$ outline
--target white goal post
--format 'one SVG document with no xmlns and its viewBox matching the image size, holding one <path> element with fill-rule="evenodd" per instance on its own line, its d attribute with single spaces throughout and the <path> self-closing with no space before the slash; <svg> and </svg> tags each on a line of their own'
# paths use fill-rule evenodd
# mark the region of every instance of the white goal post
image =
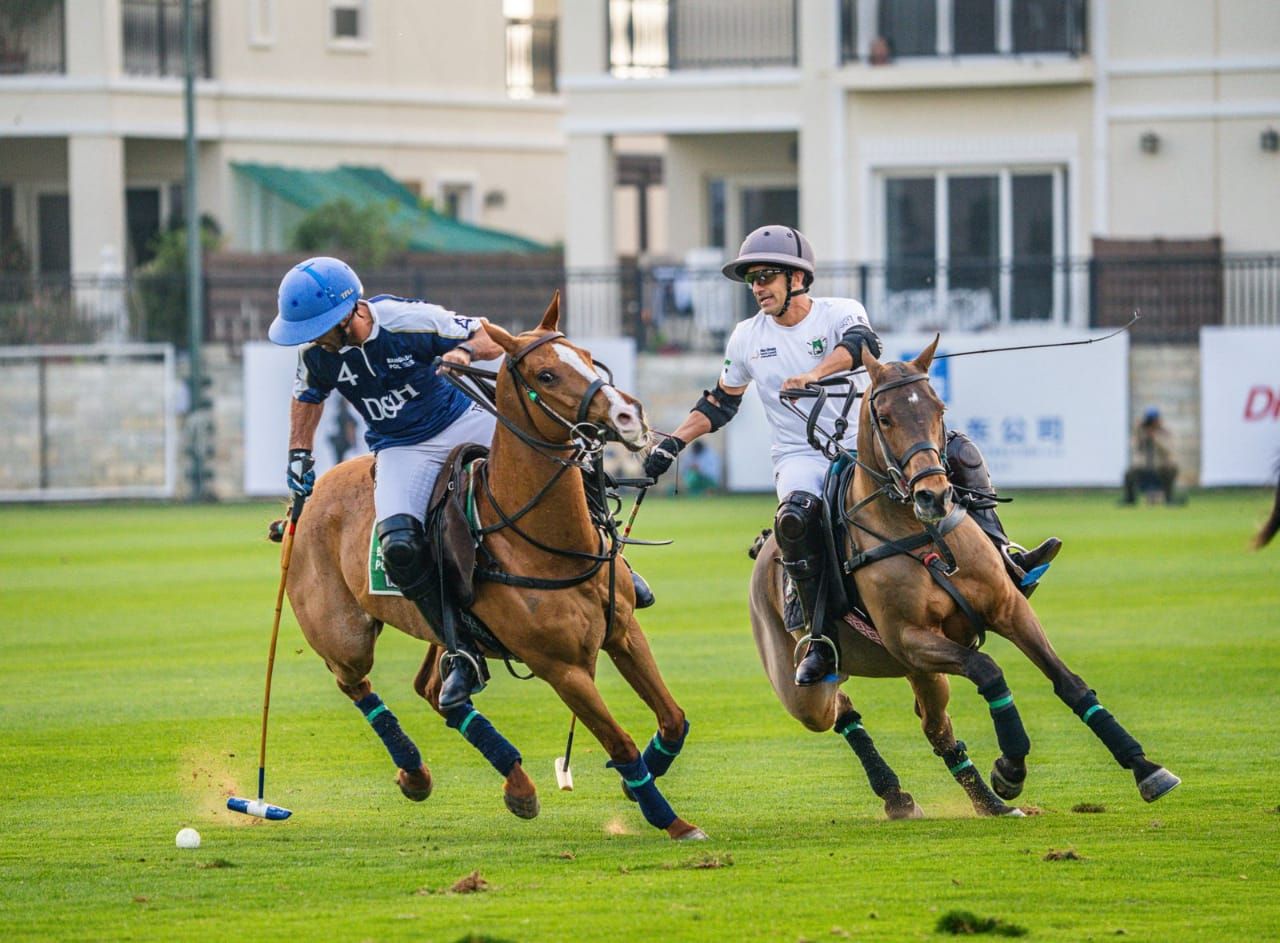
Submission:
<svg viewBox="0 0 1280 943">
<path fill-rule="evenodd" d="M 176 380 L 175 354 L 172 344 L 127 344 L 115 345 L 0 346 L 0 485 L 0 501 L 90 500 L 112 498 L 170 498 L 176 493 L 179 389 Z"/>
</svg>

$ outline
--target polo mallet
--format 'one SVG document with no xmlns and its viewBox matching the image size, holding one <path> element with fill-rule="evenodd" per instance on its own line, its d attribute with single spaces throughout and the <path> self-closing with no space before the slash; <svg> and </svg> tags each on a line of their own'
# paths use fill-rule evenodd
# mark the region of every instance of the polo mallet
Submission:
<svg viewBox="0 0 1280 943">
<path fill-rule="evenodd" d="M 299 494 L 294 497 L 290 510 L 288 525 L 284 533 L 281 554 L 281 571 L 274 614 L 266 674 L 260 744 L 257 800 L 238 797 L 228 797 L 227 809 L 269 820 L 281 820 L 289 818 L 292 814 L 291 810 L 267 803 L 264 799 L 266 742 L 272 676 L 287 577 L 297 522 L 302 511 L 306 496 Z"/>
<path fill-rule="evenodd" d="M 576 724 L 576 715 L 572 715 L 564 756 L 556 758 L 554 766 L 557 783 L 560 790 L 565 791 L 572 791 L 574 787 L 570 763 L 571 753 Z M 635 502 L 621 539 L 625 541 L 631 532 L 639 508 L 647 493 L 648 485 L 640 490 Z"/>
</svg>

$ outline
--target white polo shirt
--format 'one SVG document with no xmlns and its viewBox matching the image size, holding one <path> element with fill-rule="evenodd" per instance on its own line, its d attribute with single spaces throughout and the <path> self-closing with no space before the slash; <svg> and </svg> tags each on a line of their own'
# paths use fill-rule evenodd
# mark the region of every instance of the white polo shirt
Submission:
<svg viewBox="0 0 1280 943">
<path fill-rule="evenodd" d="M 847 331 L 856 323 L 871 327 L 864 306 L 851 298 L 812 298 L 812 307 L 804 319 L 793 326 L 780 326 L 775 318 L 761 312 L 737 325 L 727 344 L 721 384 L 726 387 L 741 387 L 756 381 L 772 431 L 772 456 L 775 463 L 782 457 L 799 452 L 814 452 L 806 437 L 805 421 L 783 405 L 778 395 L 786 379 L 809 371 L 831 352 Z M 843 405 L 843 399 L 832 397 L 825 406 L 820 421 L 821 428 L 831 431 Z M 849 427 L 841 442 L 849 449 L 855 448 L 858 410 L 855 404 L 848 413 Z M 863 390 L 869 384 L 864 374 L 855 378 L 856 389 Z M 807 401 L 800 400 L 802 410 Z"/>
</svg>

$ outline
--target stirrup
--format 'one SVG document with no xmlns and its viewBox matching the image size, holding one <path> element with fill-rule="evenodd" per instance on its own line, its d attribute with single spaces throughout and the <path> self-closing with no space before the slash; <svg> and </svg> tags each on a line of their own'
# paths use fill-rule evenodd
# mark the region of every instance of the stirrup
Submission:
<svg viewBox="0 0 1280 943">
<path fill-rule="evenodd" d="M 795 683 L 799 686 L 806 686 L 810 684 L 834 682 L 838 680 L 840 653 L 835 640 L 825 635 L 811 633 L 798 642 L 793 653 L 793 664 L 798 670 L 804 659 L 811 653 L 813 645 L 821 643 L 826 645 L 831 651 L 831 658 L 834 668 L 823 677 L 814 681 L 802 683 L 797 679 Z M 809 647 L 802 657 L 800 648 L 808 643 Z"/>
<path fill-rule="evenodd" d="M 442 681 L 440 703 L 442 710 L 465 702 L 470 696 L 483 691 L 486 686 L 487 671 L 483 668 L 483 660 L 464 650 L 460 649 L 454 652 L 446 652 L 440 657 L 439 669 Z M 443 695 L 448 680 L 459 668 L 452 663 L 457 659 L 462 659 L 471 670 L 475 681 L 470 690 L 460 697 L 451 698 L 447 702 Z"/>
</svg>

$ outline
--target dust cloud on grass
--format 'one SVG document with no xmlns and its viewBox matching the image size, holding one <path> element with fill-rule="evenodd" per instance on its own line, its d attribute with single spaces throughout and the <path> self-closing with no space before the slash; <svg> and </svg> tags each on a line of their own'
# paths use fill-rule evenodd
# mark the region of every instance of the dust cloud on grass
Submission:
<svg viewBox="0 0 1280 943">
<path fill-rule="evenodd" d="M 188 750 L 179 758 L 177 772 L 183 793 L 188 798 L 193 818 L 207 822 L 216 822 L 238 827 L 262 825 L 265 821 L 256 817 L 231 813 L 225 808 L 228 797 L 255 795 L 257 790 L 246 792 L 233 771 L 233 766 L 240 762 L 234 755 L 212 751 Z"/>
</svg>

